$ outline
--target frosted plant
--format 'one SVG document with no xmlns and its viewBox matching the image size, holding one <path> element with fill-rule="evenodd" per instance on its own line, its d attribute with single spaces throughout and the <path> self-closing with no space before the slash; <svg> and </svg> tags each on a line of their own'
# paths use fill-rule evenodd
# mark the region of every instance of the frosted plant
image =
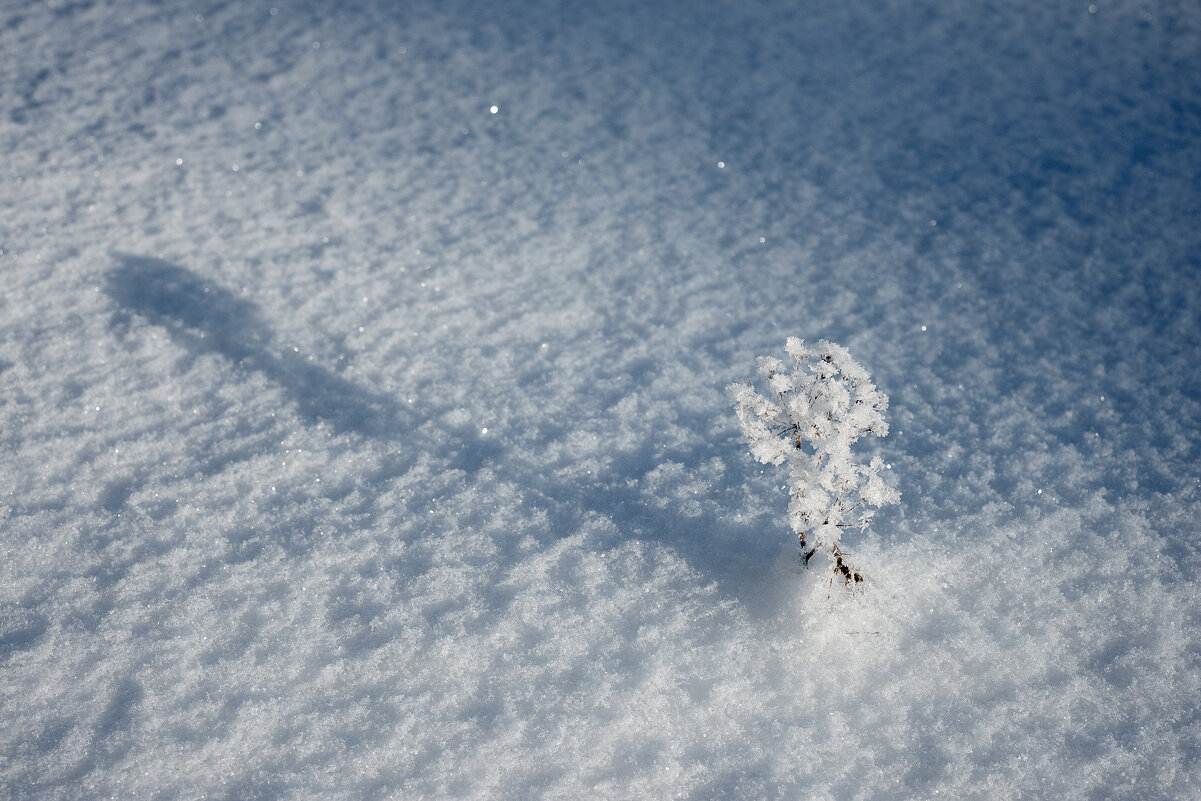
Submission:
<svg viewBox="0 0 1201 801">
<path fill-rule="evenodd" d="M 805 565 L 819 549 L 829 556 L 835 572 L 848 584 L 863 579 L 844 562 L 839 542 L 845 528 L 867 528 L 877 507 L 898 502 L 899 492 L 885 484 L 879 475 L 885 464 L 876 456 L 867 465 L 853 461 L 850 448 L 864 433 L 886 436 L 889 430 L 884 415 L 889 399 L 873 385 L 866 370 L 853 360 L 846 348 L 824 340 L 811 347 L 798 338 L 790 336 L 784 349 L 796 362 L 791 368 L 775 357 L 759 357 L 757 370 L 767 391 L 761 396 L 751 383 L 733 383 L 725 389 L 733 405 L 752 455 L 762 464 L 789 464 L 789 523 L 798 537 Z"/>
</svg>

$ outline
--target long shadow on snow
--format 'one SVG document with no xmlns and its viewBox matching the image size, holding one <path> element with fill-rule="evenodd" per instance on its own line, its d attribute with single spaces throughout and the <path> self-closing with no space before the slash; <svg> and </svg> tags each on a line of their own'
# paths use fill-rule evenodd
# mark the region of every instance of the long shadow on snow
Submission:
<svg viewBox="0 0 1201 801">
<path fill-rule="evenodd" d="M 134 314 L 168 331 L 173 341 L 194 356 L 210 353 L 221 355 L 245 370 L 257 371 L 284 389 L 310 423 L 326 422 L 339 432 L 352 432 L 369 439 L 404 440 L 409 458 L 435 446 L 416 430 L 427 420 L 378 393 L 356 385 L 276 344 L 271 331 L 257 305 L 183 267 L 153 258 L 127 254 L 114 254 L 119 264 L 106 275 L 105 292 L 120 306 L 113 325 Z M 614 521 L 624 534 L 671 547 L 692 564 L 724 584 L 742 585 L 738 575 L 758 573 L 779 551 L 750 529 L 752 523 L 735 524 L 704 514 L 687 518 L 671 501 L 662 508 L 652 506 L 641 492 L 610 475 L 605 483 L 527 476 L 529 486 L 544 498 L 557 525 L 569 530 L 577 528 L 581 514 L 594 514 Z M 496 446 L 478 440 L 462 443 L 449 466 L 472 473 L 497 459 Z M 632 478 L 644 476 L 659 463 L 648 450 L 615 464 L 617 473 Z M 106 509 L 119 511 L 136 481 L 124 479 L 103 498 Z M 688 472 L 706 458 L 707 453 L 674 453 Z M 402 472 L 410 459 L 402 457 L 383 472 Z M 736 595 L 746 588 L 731 586 Z M 445 446 L 436 449 L 447 456 Z"/>
<path fill-rule="evenodd" d="M 403 442 L 409 458 L 432 446 L 418 430 L 428 419 L 393 401 L 389 396 L 361 387 L 287 349 L 275 345 L 271 329 L 261 316 L 258 306 L 182 267 L 154 258 L 115 252 L 119 264 L 106 275 L 105 291 L 121 308 L 114 318 L 114 327 L 119 327 L 123 318 L 133 313 L 167 330 L 173 341 L 195 356 L 207 353 L 218 353 L 245 370 L 259 372 L 284 389 L 309 423 L 326 422 L 338 433 L 354 433 L 369 439 Z M 471 474 L 498 459 L 498 445 L 476 438 L 454 437 L 459 443 L 444 443 L 436 450 L 450 461 L 449 466 Z M 132 490 L 130 482 L 118 482 L 106 491 L 101 501 L 110 512 L 120 508 Z M 401 455 L 399 461 L 407 464 L 408 459 Z"/>
<path fill-rule="evenodd" d="M 260 372 L 285 390 L 310 422 L 325 421 L 339 432 L 356 432 L 369 437 L 392 437 L 413 423 L 400 408 L 385 397 L 355 385 L 290 351 L 272 346 L 271 330 L 261 318 L 257 306 L 181 267 L 157 259 L 125 254 L 115 254 L 121 264 L 106 275 L 106 292 L 125 312 L 136 314 L 168 330 L 173 340 L 193 354 L 218 353 L 246 369 Z"/>
</svg>

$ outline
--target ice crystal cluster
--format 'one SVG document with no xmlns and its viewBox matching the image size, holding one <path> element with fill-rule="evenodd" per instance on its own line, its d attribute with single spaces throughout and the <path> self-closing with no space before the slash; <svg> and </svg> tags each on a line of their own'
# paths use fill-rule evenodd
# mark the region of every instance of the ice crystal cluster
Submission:
<svg viewBox="0 0 1201 801">
<path fill-rule="evenodd" d="M 789 337 L 784 348 L 794 362 L 791 368 L 777 357 L 759 357 L 758 374 L 767 392 L 761 395 L 751 383 L 733 383 L 726 390 L 738 416 L 742 432 L 754 457 L 763 464 L 789 464 L 789 522 L 799 541 L 805 565 L 819 550 L 828 554 L 835 571 L 847 583 L 863 579 L 845 563 L 839 544 L 843 528 L 867 528 L 876 508 L 899 501 L 899 492 L 882 481 L 883 460 L 876 456 L 866 464 L 854 460 L 850 448 L 867 432 L 883 438 L 889 431 L 884 415 L 889 399 L 873 385 L 867 372 L 842 346 L 823 340 L 810 347 L 797 337 Z"/>
</svg>

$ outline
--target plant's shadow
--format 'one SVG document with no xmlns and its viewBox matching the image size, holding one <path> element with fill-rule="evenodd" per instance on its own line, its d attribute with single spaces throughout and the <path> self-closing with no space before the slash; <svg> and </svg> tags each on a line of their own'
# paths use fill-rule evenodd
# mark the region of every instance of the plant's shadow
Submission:
<svg viewBox="0 0 1201 801">
<path fill-rule="evenodd" d="M 156 258 L 116 253 L 117 265 L 107 273 L 103 291 L 117 304 L 112 323 L 114 330 L 127 329 L 134 315 L 166 330 L 188 359 L 216 353 L 246 371 L 258 372 L 282 388 L 307 422 L 327 424 L 337 432 L 350 432 L 368 439 L 404 443 L 391 454 L 382 475 L 402 473 L 424 452 L 435 452 L 449 460 L 448 466 L 471 475 L 485 466 L 504 464 L 503 446 L 468 432 L 423 426 L 431 418 L 351 382 L 279 345 L 257 304 L 185 268 Z M 779 555 L 774 539 L 765 539 L 750 520 L 739 524 L 708 513 L 683 517 L 673 504 L 653 504 L 628 481 L 591 481 L 577 477 L 555 477 L 534 470 L 518 477 L 527 490 L 545 501 L 558 530 L 575 530 L 582 515 L 593 514 L 619 524 L 619 537 L 634 536 L 671 547 L 692 564 L 731 587 L 734 594 L 753 593 L 738 577 L 758 574 Z M 617 474 L 631 478 L 648 475 L 660 462 L 649 442 L 614 465 Z M 104 509 L 117 516 L 139 483 L 136 477 L 118 476 L 98 498 Z M 676 454 L 683 472 L 695 471 L 711 454 L 705 449 Z M 203 465 L 225 463 L 219 455 L 197 459 Z M 713 493 L 738 492 L 720 480 Z M 707 420 L 691 420 L 693 428 L 703 428 Z"/>
<path fill-rule="evenodd" d="M 256 305 L 182 267 L 158 259 L 126 254 L 114 254 L 120 264 L 106 275 L 105 292 L 121 307 L 113 322 L 119 326 L 132 313 L 166 329 L 174 341 L 193 356 L 216 352 L 248 370 L 258 371 L 285 390 L 305 418 L 311 422 L 324 421 L 338 432 L 354 432 L 373 438 L 392 438 L 414 425 L 410 414 L 385 396 L 357 386 L 296 353 L 274 345 L 271 330 L 263 320 Z"/>
</svg>

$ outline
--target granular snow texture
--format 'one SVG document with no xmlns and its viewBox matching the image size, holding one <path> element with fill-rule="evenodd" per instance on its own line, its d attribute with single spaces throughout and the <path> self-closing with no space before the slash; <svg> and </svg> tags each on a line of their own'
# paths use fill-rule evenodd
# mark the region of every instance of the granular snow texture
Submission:
<svg viewBox="0 0 1201 801">
<path fill-rule="evenodd" d="M 1061 3 L 900 0 L 869 2 L 183 3 L 53 0 L 0 5 L 0 797 L 15 799 L 194 798 L 1178 799 L 1201 796 L 1201 597 L 1201 11 L 1170 0 Z M 901 500 L 843 546 L 867 581 L 853 592 L 798 563 L 781 472 L 752 461 L 722 391 L 791 336 L 842 343 L 890 398 L 891 436 L 856 446 L 883 459 Z"/>
</svg>

